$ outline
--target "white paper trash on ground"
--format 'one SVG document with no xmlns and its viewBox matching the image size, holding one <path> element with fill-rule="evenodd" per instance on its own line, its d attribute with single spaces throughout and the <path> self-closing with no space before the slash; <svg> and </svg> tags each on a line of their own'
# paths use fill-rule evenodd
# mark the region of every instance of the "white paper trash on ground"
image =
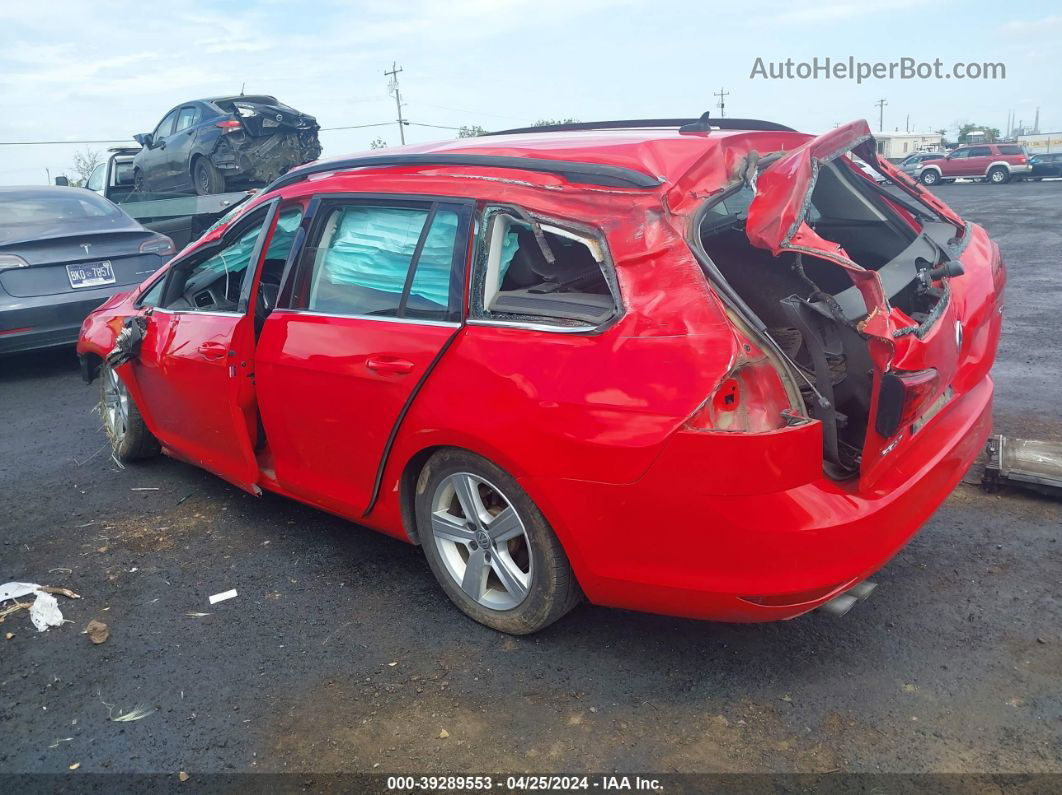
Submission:
<svg viewBox="0 0 1062 795">
<path fill-rule="evenodd" d="M 46 631 L 49 627 L 62 625 L 63 617 L 54 596 L 44 592 L 37 592 L 36 598 L 30 609 L 30 618 L 37 630 L 41 632 Z"/>
<path fill-rule="evenodd" d="M 213 604 L 233 598 L 238 595 L 236 589 L 231 589 L 231 590 L 213 595 L 209 597 L 209 603 L 213 605 Z"/>
<path fill-rule="evenodd" d="M 36 592 L 41 586 L 37 584 L 14 582 L 8 582 L 0 586 L 0 602 L 19 598 Z"/>
</svg>

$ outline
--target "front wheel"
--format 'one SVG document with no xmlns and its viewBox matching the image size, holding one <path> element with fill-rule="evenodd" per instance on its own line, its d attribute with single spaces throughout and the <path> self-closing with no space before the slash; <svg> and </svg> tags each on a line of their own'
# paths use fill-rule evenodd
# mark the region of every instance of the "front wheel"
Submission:
<svg viewBox="0 0 1062 795">
<path fill-rule="evenodd" d="M 511 476 L 484 458 L 459 450 L 446 450 L 430 458 L 418 478 L 415 498 L 417 527 L 428 564 L 447 596 L 468 616 L 493 629 L 516 635 L 534 633 L 562 617 L 581 599 L 581 593 L 561 544 L 533 501 Z"/>
<path fill-rule="evenodd" d="M 101 390 L 99 408 L 105 431 L 110 441 L 113 456 L 121 463 L 152 457 L 160 452 L 160 444 L 146 426 L 138 408 L 130 395 L 126 386 L 116 371 L 105 362 L 100 369 Z"/>
<path fill-rule="evenodd" d="M 938 172 L 934 170 L 927 170 L 922 173 L 920 180 L 925 186 L 932 186 L 938 184 L 940 181 L 940 176 Z"/>
</svg>

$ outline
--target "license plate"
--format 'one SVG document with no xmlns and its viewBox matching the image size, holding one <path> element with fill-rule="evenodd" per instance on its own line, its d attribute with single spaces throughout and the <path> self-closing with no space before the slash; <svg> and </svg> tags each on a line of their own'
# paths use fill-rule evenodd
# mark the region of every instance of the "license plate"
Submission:
<svg viewBox="0 0 1062 795">
<path fill-rule="evenodd" d="M 68 278 L 72 288 L 87 288 L 103 286 L 115 283 L 115 277 L 110 260 L 95 263 L 67 265 Z"/>
</svg>

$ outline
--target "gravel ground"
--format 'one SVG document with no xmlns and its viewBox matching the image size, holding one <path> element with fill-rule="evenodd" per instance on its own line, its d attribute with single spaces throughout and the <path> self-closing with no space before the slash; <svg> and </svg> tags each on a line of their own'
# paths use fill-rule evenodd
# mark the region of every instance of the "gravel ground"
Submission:
<svg viewBox="0 0 1062 795">
<path fill-rule="evenodd" d="M 121 470 L 108 459 L 91 389 L 80 382 L 70 350 L 0 361 L 0 581 L 25 580 L 70 587 L 84 598 L 59 602 L 69 624 L 38 635 L 24 610 L 0 624 L 0 772 L 105 772 L 369 771 L 398 773 L 458 771 L 866 771 L 1013 772 L 1062 771 L 1062 602 L 1062 508 L 1050 499 L 1015 492 L 993 495 L 961 485 L 915 540 L 876 577 L 878 592 L 842 620 L 816 613 L 787 623 L 745 626 L 701 623 L 584 606 L 542 634 L 521 640 L 499 635 L 462 617 L 439 592 L 418 550 L 278 497 L 252 498 L 206 473 L 166 458 Z M 1005 332 L 998 362 L 997 427 L 1014 435 L 1062 436 L 1062 360 L 1057 354 L 1062 183 L 942 186 L 937 192 L 963 214 L 986 225 L 1003 249 L 1010 271 Z M 81 632 L 92 618 L 108 623 L 111 638 L 96 647 Z M 135 723 L 109 720 L 139 705 L 155 711 Z M 207 596 L 232 588 L 239 597 L 211 606 Z"/>
</svg>

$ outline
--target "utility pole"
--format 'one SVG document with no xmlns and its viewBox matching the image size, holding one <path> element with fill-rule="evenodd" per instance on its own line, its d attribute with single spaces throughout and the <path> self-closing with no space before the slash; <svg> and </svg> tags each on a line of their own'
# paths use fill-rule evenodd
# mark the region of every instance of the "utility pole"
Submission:
<svg viewBox="0 0 1062 795">
<path fill-rule="evenodd" d="M 883 98 L 877 101 L 875 105 L 879 107 L 879 132 L 883 130 L 883 110 L 885 105 L 887 105 L 887 100 Z"/>
<path fill-rule="evenodd" d="M 719 98 L 717 105 L 720 111 L 720 116 L 721 118 L 725 117 L 725 97 L 729 95 L 730 92 L 726 91 L 725 88 L 721 87 L 720 91 L 713 94 L 715 96 Z"/>
<path fill-rule="evenodd" d="M 391 71 L 384 71 L 385 76 L 390 76 L 389 86 L 389 90 L 394 96 L 396 101 L 397 115 L 397 122 L 399 126 L 401 144 L 405 146 L 404 130 L 405 122 L 402 116 L 402 105 L 400 97 L 399 85 L 397 75 L 403 70 L 393 62 Z"/>
<path fill-rule="evenodd" d="M 910 117 L 909 113 L 906 117 L 905 132 L 909 133 L 910 131 Z"/>
</svg>

